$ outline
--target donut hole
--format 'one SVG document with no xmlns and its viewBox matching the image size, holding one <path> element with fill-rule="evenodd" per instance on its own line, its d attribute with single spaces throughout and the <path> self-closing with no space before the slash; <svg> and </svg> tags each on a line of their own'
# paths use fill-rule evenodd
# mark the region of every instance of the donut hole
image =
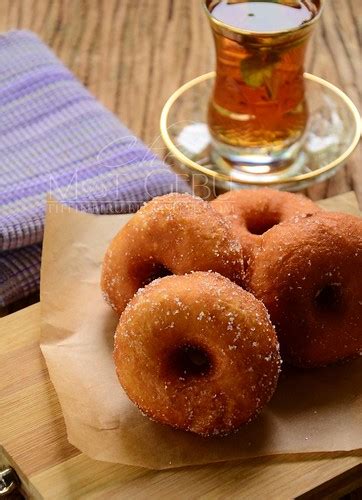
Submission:
<svg viewBox="0 0 362 500">
<path fill-rule="evenodd" d="M 211 358 L 205 349 L 199 346 L 186 344 L 177 347 L 174 351 L 171 352 L 169 359 L 169 366 L 173 373 L 179 378 L 201 377 L 204 376 L 210 372 L 212 365 Z"/>
<path fill-rule="evenodd" d="M 143 287 L 149 284 L 153 281 L 160 278 L 168 276 L 173 274 L 170 270 L 163 265 L 158 263 L 154 263 L 151 267 L 146 270 L 145 270 L 144 274 L 145 276 L 142 282 L 141 287 Z"/>
<path fill-rule="evenodd" d="M 260 214 L 260 216 L 247 220 L 247 229 L 251 234 L 258 235 L 262 235 L 273 227 L 281 222 L 279 215 L 275 214 Z"/>
<path fill-rule="evenodd" d="M 342 303 L 342 289 L 341 284 L 334 283 L 332 284 L 328 284 L 319 289 L 316 294 L 314 300 L 316 306 L 320 311 L 327 312 L 331 312 L 340 310 Z"/>
</svg>

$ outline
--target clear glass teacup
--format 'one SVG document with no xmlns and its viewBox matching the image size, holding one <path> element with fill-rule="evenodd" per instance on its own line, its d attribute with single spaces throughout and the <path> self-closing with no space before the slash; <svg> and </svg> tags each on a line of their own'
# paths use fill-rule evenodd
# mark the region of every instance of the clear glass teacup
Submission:
<svg viewBox="0 0 362 500">
<path fill-rule="evenodd" d="M 308 110 L 303 77 L 306 48 L 316 22 L 320 16 L 324 0 L 271 0 L 267 1 L 229 0 L 203 0 L 215 40 L 217 62 L 215 83 L 209 106 L 208 123 L 213 145 L 213 160 L 227 168 L 258 174 L 272 173 L 287 168 L 295 159 L 301 146 L 308 119 Z"/>
</svg>

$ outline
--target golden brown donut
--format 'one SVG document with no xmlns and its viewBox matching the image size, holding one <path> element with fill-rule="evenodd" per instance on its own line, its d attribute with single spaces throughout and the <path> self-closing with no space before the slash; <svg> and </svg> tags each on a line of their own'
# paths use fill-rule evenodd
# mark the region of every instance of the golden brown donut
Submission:
<svg viewBox="0 0 362 500">
<path fill-rule="evenodd" d="M 256 297 L 263 301 L 269 312 L 279 338 L 283 359 L 299 367 L 322 366 L 344 359 L 350 358 L 362 353 L 362 219 L 351 215 L 321 212 L 310 216 L 298 217 L 296 222 L 290 221 L 274 227 L 263 236 L 262 243 L 249 269 L 249 288 Z"/>
<path fill-rule="evenodd" d="M 242 247 L 247 261 L 252 255 L 254 250 L 259 244 L 261 240 L 261 235 L 276 225 L 297 215 L 313 213 L 322 210 L 313 202 L 302 195 L 264 188 L 262 189 L 233 191 L 223 194 L 211 202 L 213 207 L 230 221 L 234 233 Z"/>
<path fill-rule="evenodd" d="M 205 436 L 230 433 L 256 416 L 272 396 L 276 386 L 279 372 L 280 362 L 277 339 L 266 309 L 261 302 L 226 278 L 216 273 L 195 272 L 187 275 L 165 277 L 157 280 L 139 291 L 129 303 L 121 316 L 115 337 L 114 359 L 119 380 L 131 400 L 153 420 Z"/>
<path fill-rule="evenodd" d="M 229 223 L 206 202 L 201 199 L 185 194 L 172 194 L 155 198 L 140 209 L 128 223 L 114 238 L 105 255 L 102 272 L 101 285 L 105 298 L 119 315 L 137 290 L 155 278 L 169 274 L 182 274 L 198 270 L 203 271 L 214 270 L 241 285 L 244 276 L 243 261 L 240 246 L 233 236 Z"/>
</svg>

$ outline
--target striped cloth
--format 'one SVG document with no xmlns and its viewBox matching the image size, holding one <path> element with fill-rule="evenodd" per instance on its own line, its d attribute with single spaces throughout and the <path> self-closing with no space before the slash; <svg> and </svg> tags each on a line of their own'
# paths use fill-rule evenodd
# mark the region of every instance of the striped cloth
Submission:
<svg viewBox="0 0 362 500">
<path fill-rule="evenodd" d="M 174 191 L 184 192 L 189 190 L 188 186 L 178 177 L 118 120 L 114 115 L 103 107 L 77 80 L 73 75 L 34 34 L 24 31 L 12 31 L 0 37 L 0 307 L 36 291 L 39 285 L 40 250 L 43 233 L 46 193 L 50 194 L 59 201 L 79 209 L 97 213 L 123 213 L 137 210 L 141 204 L 155 196 Z"/>
<path fill-rule="evenodd" d="M 0 306 L 6 306 L 19 299 L 36 292 L 39 288 L 41 255 L 41 244 L 38 244 L 11 251 L 0 252 Z"/>
</svg>

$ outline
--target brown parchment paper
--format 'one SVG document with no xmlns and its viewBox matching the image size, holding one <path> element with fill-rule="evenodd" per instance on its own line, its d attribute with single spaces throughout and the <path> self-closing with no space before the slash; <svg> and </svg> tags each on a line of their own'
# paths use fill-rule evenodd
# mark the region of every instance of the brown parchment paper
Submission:
<svg viewBox="0 0 362 500">
<path fill-rule="evenodd" d="M 149 421 L 128 399 L 117 380 L 112 359 L 112 344 L 117 318 L 103 300 L 99 287 L 100 267 L 105 250 L 111 238 L 131 215 L 97 216 L 75 211 L 48 199 L 41 277 L 41 312 L 42 322 L 41 347 L 64 414 L 69 442 L 94 459 L 159 469 L 269 455 L 295 453 L 349 451 L 362 448 L 362 358 L 341 366 L 308 371 L 288 370 L 282 374 L 278 388 L 270 404 L 256 421 L 246 426 L 237 434 L 224 438 L 202 438 Z M 324 202 L 329 208 L 356 213 L 356 200 L 351 195 Z"/>
</svg>

